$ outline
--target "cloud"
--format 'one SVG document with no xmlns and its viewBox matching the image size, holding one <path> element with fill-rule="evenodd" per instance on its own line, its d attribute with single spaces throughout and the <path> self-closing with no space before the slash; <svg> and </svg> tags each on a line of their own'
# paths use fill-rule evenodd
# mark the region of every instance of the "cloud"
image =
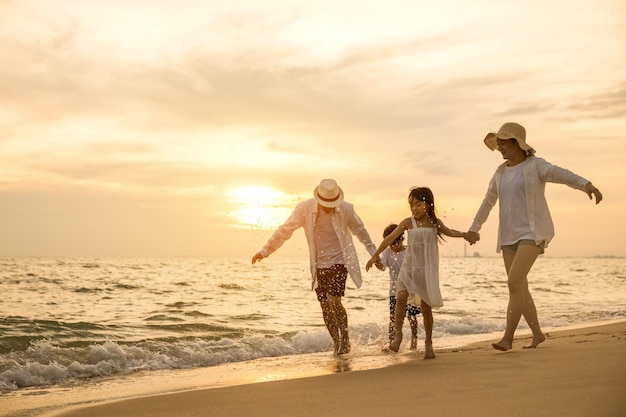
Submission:
<svg viewBox="0 0 626 417">
<path fill-rule="evenodd" d="M 88 215 L 97 196 L 109 196 L 115 212 L 132 211 L 125 227 L 144 215 L 135 205 L 154 204 L 153 219 L 168 214 L 168 204 L 177 205 L 179 218 L 195 195 L 205 196 L 217 210 L 226 205 L 221 199 L 229 188 L 250 185 L 268 186 L 295 195 L 307 194 L 322 176 L 336 177 L 356 202 L 369 205 L 372 217 L 399 204 L 404 215 L 407 186 L 426 183 L 439 195 L 478 200 L 500 156 L 487 151 L 482 142 L 485 133 L 509 119 L 521 120 L 537 139 L 542 155 L 558 155 L 567 167 L 588 167 L 588 160 L 614 161 L 623 147 L 618 137 L 625 111 L 626 82 L 620 71 L 623 66 L 623 28 L 619 12 L 607 16 L 616 5 L 576 3 L 582 11 L 560 21 L 562 3 L 513 5 L 504 2 L 427 4 L 397 1 L 383 7 L 366 4 L 334 3 L 332 9 L 319 2 L 264 2 L 251 6 L 243 2 L 166 1 L 90 2 L 60 0 L 56 2 L 0 2 L 0 169 L 2 188 L 26 206 L 38 198 L 51 205 L 59 191 L 58 204 L 85 207 Z M 601 171 L 600 183 L 621 184 L 618 160 Z M 585 138 L 601 138 L 612 145 L 610 155 Z M 228 220 L 213 212 L 211 223 Z"/>
<path fill-rule="evenodd" d="M 601 119 L 622 118 L 626 113 L 626 79 L 623 82 L 601 93 L 584 97 L 575 97 L 565 106 L 564 111 L 577 113 L 577 117 L 581 117 L 595 119 Z"/>
</svg>

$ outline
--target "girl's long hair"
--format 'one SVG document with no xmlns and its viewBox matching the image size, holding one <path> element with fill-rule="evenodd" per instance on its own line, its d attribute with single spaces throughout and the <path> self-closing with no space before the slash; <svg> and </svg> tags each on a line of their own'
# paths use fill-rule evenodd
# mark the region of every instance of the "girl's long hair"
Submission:
<svg viewBox="0 0 626 417">
<path fill-rule="evenodd" d="M 434 198 L 432 191 L 427 187 L 412 187 L 409 194 L 408 199 L 409 203 L 413 199 L 423 201 L 427 204 L 427 214 L 429 218 L 436 230 L 438 236 L 441 240 L 445 240 L 441 232 L 439 227 L 440 221 L 437 216 L 436 213 Z"/>
</svg>

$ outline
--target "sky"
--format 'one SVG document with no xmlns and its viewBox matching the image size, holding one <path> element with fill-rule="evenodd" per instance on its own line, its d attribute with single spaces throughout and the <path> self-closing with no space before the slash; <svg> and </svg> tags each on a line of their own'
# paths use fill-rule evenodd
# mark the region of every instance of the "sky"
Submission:
<svg viewBox="0 0 626 417">
<path fill-rule="evenodd" d="M 297 203 L 310 197 L 322 178 L 335 178 L 378 245 L 385 226 L 410 216 L 407 199 L 410 186 L 429 186 L 433 191 L 439 216 L 452 229 L 467 230 L 502 157 L 482 144 L 484 136 L 506 122 L 518 122 L 527 128 L 527 140 L 540 157 L 585 177 L 600 189 L 605 199 L 597 206 L 583 192 L 558 184 L 549 184 L 546 192 L 557 233 L 545 256 L 626 256 L 625 185 L 626 175 L 626 3 L 620 0 L 550 0 L 515 2 L 492 0 L 287 1 L 123 0 L 0 0 L 0 257 L 42 256 L 151 257 L 252 257 Z M 449 239 L 441 245 L 441 256 L 496 256 L 497 207 L 481 230 L 481 242 L 471 247 L 459 239 Z M 299 230 L 273 257 L 307 257 L 305 235 Z"/>
</svg>

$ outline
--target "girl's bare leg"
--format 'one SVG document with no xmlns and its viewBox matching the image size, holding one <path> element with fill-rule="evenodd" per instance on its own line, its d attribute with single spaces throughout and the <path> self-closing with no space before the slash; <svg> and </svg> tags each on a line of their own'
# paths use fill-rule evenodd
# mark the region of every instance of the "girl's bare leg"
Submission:
<svg viewBox="0 0 626 417">
<path fill-rule="evenodd" d="M 421 312 L 423 319 L 424 323 L 425 335 L 425 354 L 424 359 L 432 359 L 436 357 L 432 344 L 432 333 L 434 321 L 431 307 L 423 300 L 421 302 Z"/>
<path fill-rule="evenodd" d="M 499 342 L 491 344 L 495 349 L 503 351 L 511 350 L 515 331 L 523 314 L 533 332 L 533 340 L 536 336 L 538 340 L 544 337 L 539 326 L 536 309 L 532 297 L 528 298 L 529 293 L 527 276 L 535 261 L 540 253 L 540 248 L 529 245 L 519 245 L 515 253 L 503 252 L 503 257 L 508 278 L 509 298 L 509 302 L 507 312 L 505 334 Z M 535 346 L 542 342 L 543 340 L 537 342 Z"/>
<path fill-rule="evenodd" d="M 406 315 L 406 308 L 408 296 L 408 292 L 406 290 L 402 290 L 397 293 L 396 297 L 395 316 L 395 332 L 394 337 L 389 346 L 390 351 L 398 352 L 403 337 L 402 333 L 402 329 L 404 320 L 404 316 Z"/>
</svg>

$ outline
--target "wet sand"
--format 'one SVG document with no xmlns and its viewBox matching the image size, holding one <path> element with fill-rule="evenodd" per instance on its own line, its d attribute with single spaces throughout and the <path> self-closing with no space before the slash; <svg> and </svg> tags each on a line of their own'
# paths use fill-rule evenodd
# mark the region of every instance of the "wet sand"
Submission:
<svg viewBox="0 0 626 417">
<path fill-rule="evenodd" d="M 626 320 L 603 325 L 548 332 L 546 341 L 535 349 L 522 349 L 530 340 L 530 336 L 518 337 L 511 351 L 501 352 L 490 347 L 493 340 L 477 343 L 464 348 L 439 351 L 435 360 L 422 360 L 420 355 L 383 368 L 367 370 L 358 370 L 217 388 L 202 389 L 134 398 L 56 411 L 50 415 L 68 417 L 118 417 L 265 416 L 280 417 L 317 416 L 366 417 L 427 415 L 477 417 L 501 415 L 509 416 L 589 416 L 602 417 L 626 415 Z M 343 362 L 349 365 L 350 358 L 336 360 L 339 367 Z"/>
</svg>

